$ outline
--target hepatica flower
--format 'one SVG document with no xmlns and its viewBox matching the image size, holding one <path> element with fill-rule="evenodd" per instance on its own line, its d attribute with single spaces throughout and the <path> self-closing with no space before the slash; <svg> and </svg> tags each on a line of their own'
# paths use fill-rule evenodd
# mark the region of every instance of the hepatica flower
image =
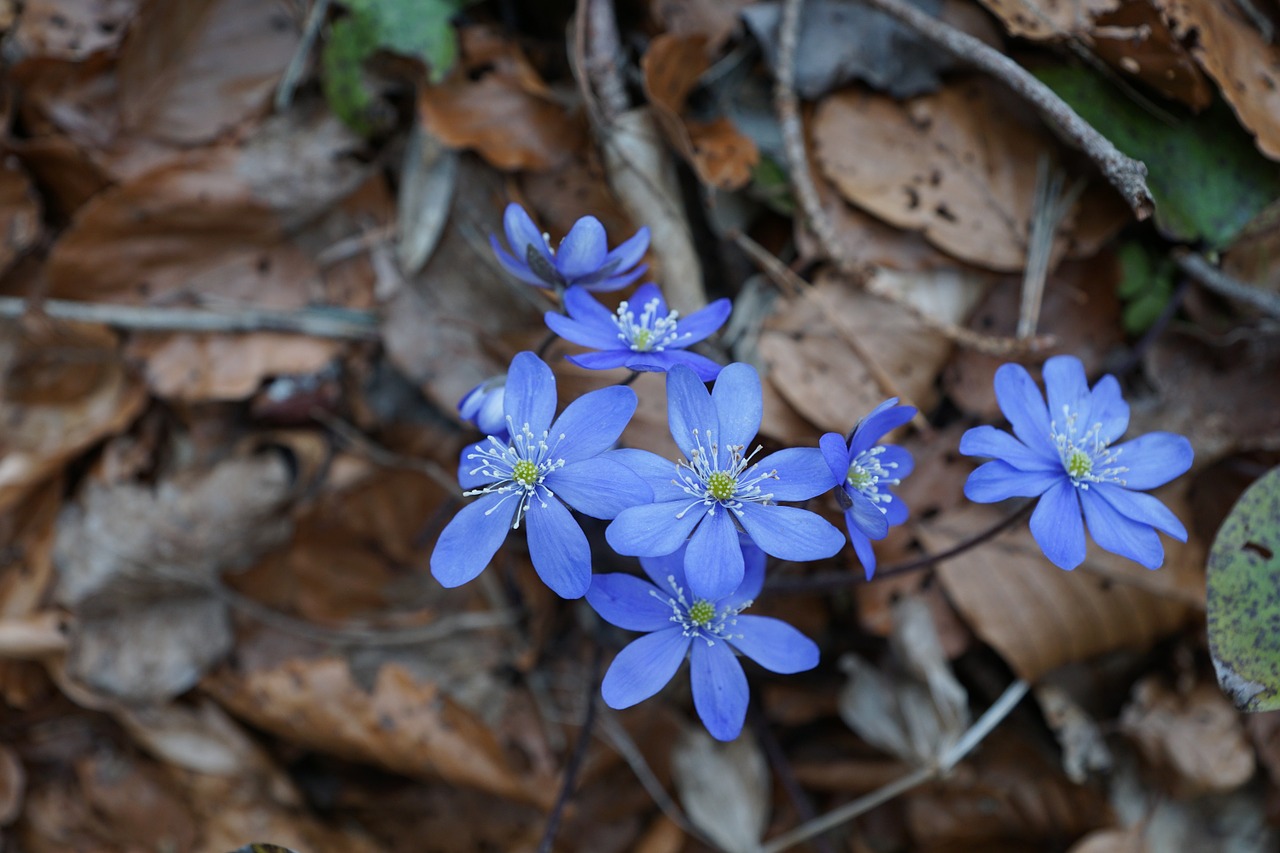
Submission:
<svg viewBox="0 0 1280 853">
<path fill-rule="evenodd" d="M 504 398 L 506 375 L 502 374 L 486 380 L 467 393 L 458 404 L 459 415 L 462 419 L 475 425 L 479 430 L 487 435 L 506 436 L 507 432 Z"/>
<path fill-rule="evenodd" d="M 821 517 L 800 508 L 779 506 L 776 501 L 804 501 L 830 489 L 830 473 L 818 448 L 788 448 L 755 461 L 759 448 L 748 450 L 761 424 L 762 400 L 759 376 L 752 366 L 738 362 L 722 369 L 711 394 L 692 369 L 676 364 L 667 375 L 668 417 L 671 434 L 684 457 L 675 463 L 641 449 L 618 451 L 619 457 L 653 489 L 653 502 L 623 510 L 605 531 L 608 542 L 619 554 L 656 558 L 676 552 L 689 539 L 684 560 L 691 594 L 714 602 L 730 594 L 743 582 L 744 562 L 738 539 L 738 526 L 766 553 L 788 560 L 804 561 L 833 556 L 843 544 L 844 536 Z"/>
<path fill-rule="evenodd" d="M 708 730 L 718 740 L 733 740 L 741 731 L 748 703 L 748 685 L 736 653 L 742 653 L 770 671 L 787 674 L 813 669 L 819 658 L 818 646 L 790 625 L 770 617 L 741 615 L 762 588 L 765 555 L 749 542 L 733 545 L 742 549 L 745 566 L 743 583 L 730 594 L 719 598 L 701 598 L 689 588 L 684 569 L 684 547 L 665 557 L 640 559 L 650 582 L 628 574 L 597 574 L 586 596 L 589 603 L 607 621 L 626 630 L 647 632 L 620 651 L 603 678 L 602 693 L 605 703 L 616 710 L 629 707 L 661 691 L 688 656 L 695 708 Z"/>
<path fill-rule="evenodd" d="M 612 251 L 608 250 L 605 229 L 595 217 L 589 216 L 578 219 L 556 249 L 550 246 L 549 237 L 540 231 L 523 208 L 516 204 L 509 204 L 504 213 L 504 229 L 509 250 L 503 248 L 495 236 L 491 236 L 490 241 L 499 262 L 509 273 L 525 283 L 546 288 L 562 288 L 576 285 L 592 291 L 617 290 L 633 282 L 643 274 L 647 267 L 637 265 L 647 250 L 650 237 L 648 228 L 644 227 Z"/>
<path fill-rule="evenodd" d="M 611 312 L 580 287 L 572 287 L 565 293 L 563 304 L 568 316 L 549 311 L 544 318 L 549 328 L 562 338 L 599 351 L 568 357 L 571 362 L 588 369 L 608 369 L 624 367 L 637 371 L 664 372 L 679 364 L 689 367 L 705 382 L 715 379 L 721 368 L 716 362 L 685 349 L 713 334 L 729 316 L 731 305 L 729 299 L 720 299 L 682 319 L 676 311 L 669 311 L 659 290 L 654 284 L 645 284 L 638 288 L 629 300 L 623 301 L 615 312 Z"/>
<path fill-rule="evenodd" d="M 486 567 L 511 530 L 526 526 L 532 564 L 543 581 L 562 598 L 580 598 L 590 585 L 591 563 L 587 539 L 568 508 L 599 519 L 613 519 L 623 508 L 651 500 L 649 487 L 609 452 L 634 412 L 638 401 L 632 389 L 616 386 L 587 393 L 569 405 L 553 423 L 556 401 L 555 381 L 551 370 L 535 355 L 526 351 L 514 357 L 502 397 L 508 438 L 493 435 L 463 450 L 458 476 L 466 495 L 479 498 L 462 509 L 443 530 L 431 557 L 431 573 L 446 587 L 456 587 L 473 579 Z"/>
<path fill-rule="evenodd" d="M 964 488 L 967 498 L 984 504 L 1016 496 L 1040 498 L 1030 520 L 1031 533 L 1047 557 L 1062 569 L 1073 569 L 1086 558 L 1085 525 L 1099 546 L 1152 569 L 1161 567 L 1165 553 L 1156 530 L 1185 542 L 1188 535 L 1183 525 L 1159 500 L 1143 492 L 1169 482 L 1189 469 L 1194 454 L 1187 438 L 1166 432 L 1154 432 L 1115 446 L 1129 424 L 1129 408 L 1121 396 L 1118 381 L 1108 374 L 1090 390 L 1080 360 L 1072 356 L 1058 356 L 1048 359 L 1043 367 L 1048 406 L 1027 371 L 1017 364 L 1005 364 L 995 372 L 997 402 L 1013 428 L 1013 436 L 987 425 L 971 429 L 961 438 L 960 451 L 967 455 L 995 457 L 971 473 Z"/>
<path fill-rule="evenodd" d="M 889 527 L 904 523 L 909 513 L 902 500 L 891 493 L 890 487 L 898 484 L 913 470 L 913 461 L 909 452 L 898 446 L 877 444 L 884 434 L 908 422 L 917 413 L 914 407 L 897 405 L 897 397 L 882 403 L 856 425 L 847 442 L 837 433 L 824 434 L 818 443 L 836 483 L 838 499 L 843 509 L 850 541 L 864 567 L 867 580 L 872 579 L 876 566 L 876 557 L 870 541 L 884 539 Z"/>
</svg>

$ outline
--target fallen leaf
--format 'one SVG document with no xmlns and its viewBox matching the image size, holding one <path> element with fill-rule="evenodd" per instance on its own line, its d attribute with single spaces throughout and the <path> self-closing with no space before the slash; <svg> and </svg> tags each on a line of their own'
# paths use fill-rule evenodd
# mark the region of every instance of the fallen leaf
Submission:
<svg viewBox="0 0 1280 853">
<path fill-rule="evenodd" d="M 26 772 L 20 759 L 10 746 L 0 746 L 0 826 L 10 826 L 21 813 L 26 787 Z"/>
<path fill-rule="evenodd" d="M 740 737 L 728 743 L 715 742 L 702 728 L 687 727 L 673 748 L 671 759 L 673 776 L 681 802 L 691 822 L 728 853 L 751 853 L 758 849 L 769 818 L 770 781 L 766 759 L 754 738 Z"/>
<path fill-rule="evenodd" d="M 979 0 L 982 4 L 1002 21 L 1011 35 L 1037 40 L 1060 38 L 1087 32 L 1094 18 L 1107 12 L 1113 11 L 1122 4 L 1122 0 L 1072 0 L 1068 2 L 1055 2 L 1051 0 Z"/>
<path fill-rule="evenodd" d="M 17 25 L 9 35 L 15 58 L 49 58 L 70 61 L 80 61 L 97 52 L 115 53 L 131 20 L 136 16 L 141 0 L 27 0 L 17 21 Z"/>
<path fill-rule="evenodd" d="M 1091 832 L 1071 847 L 1068 853 L 1147 853 L 1147 848 L 1143 838 L 1143 827 L 1133 827 L 1128 829 L 1104 829 Z"/>
<path fill-rule="evenodd" d="M 741 28 L 740 15 L 743 9 L 752 5 L 756 0 L 649 0 L 649 10 L 651 15 L 660 22 L 666 32 L 678 37 L 699 36 L 704 39 L 704 48 L 708 56 L 715 56 L 724 45 Z"/>
<path fill-rule="evenodd" d="M 1063 771 L 1072 782 L 1082 785 L 1090 774 L 1109 771 L 1114 761 L 1098 724 L 1073 698 L 1065 689 L 1053 684 L 1040 684 L 1035 687 L 1034 692 L 1046 722 L 1053 731 L 1062 750 Z"/>
<path fill-rule="evenodd" d="M 1098 57 L 1167 96 L 1182 101 L 1196 112 L 1209 106 L 1214 98 L 1213 88 L 1200 70 L 1187 47 L 1171 30 L 1158 8 L 1159 3 L 1127 2 L 1110 11 L 1097 10 L 1093 28 L 1087 37 Z"/>
<path fill-rule="evenodd" d="M 11 158 L 6 158 L 0 166 L 0 234 L 4 235 L 0 247 L 0 274 L 8 269 L 15 259 L 32 246 L 40 235 L 42 211 L 40 200 L 24 170 Z"/>
</svg>

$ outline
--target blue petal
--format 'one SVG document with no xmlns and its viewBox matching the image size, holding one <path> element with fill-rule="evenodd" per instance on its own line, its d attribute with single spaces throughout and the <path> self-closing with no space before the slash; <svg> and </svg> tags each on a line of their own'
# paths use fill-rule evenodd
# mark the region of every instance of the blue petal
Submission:
<svg viewBox="0 0 1280 853">
<path fill-rule="evenodd" d="M 615 344 L 619 342 L 617 325 L 614 321 L 615 315 L 581 286 L 571 286 L 565 292 L 563 298 L 563 306 L 567 314 L 575 320 L 587 326 L 612 334 L 612 339 Z"/>
<path fill-rule="evenodd" d="M 704 384 L 692 369 L 677 365 L 667 375 L 667 399 L 669 427 L 673 439 L 687 459 L 692 459 L 694 451 L 698 444 L 694 437 L 694 430 L 698 430 L 701 442 L 706 445 L 705 450 L 709 452 L 708 432 L 714 434 L 715 440 L 719 441 L 719 425 L 711 397 Z"/>
<path fill-rule="evenodd" d="M 641 557 L 640 561 L 642 568 L 658 588 L 669 595 L 676 592 L 672 582 L 682 591 L 687 590 L 688 585 L 684 570 L 684 558 L 686 546 L 682 544 L 679 548 L 670 554 L 657 557 Z"/>
<path fill-rule="evenodd" d="M 682 337 L 678 346 L 685 347 L 703 340 L 719 329 L 729 317 L 732 307 L 730 299 L 723 298 L 715 301 L 686 317 L 679 318 L 677 328 Z"/>
<path fill-rule="evenodd" d="M 719 432 L 715 437 L 720 449 L 721 466 L 725 467 L 730 455 L 730 447 L 738 446 L 750 450 L 748 446 L 759 430 L 763 412 L 761 383 L 757 370 L 747 363 L 735 362 L 722 369 L 713 388 L 711 397 L 718 420 Z"/>
<path fill-rule="evenodd" d="M 680 547 L 707 510 L 700 504 L 690 509 L 688 499 L 632 507 L 622 511 L 606 529 L 606 540 L 617 553 L 628 556 L 662 556 L 670 553 Z"/>
<path fill-rule="evenodd" d="M 1186 542 L 1188 538 L 1187 530 L 1177 517 L 1158 499 L 1146 493 L 1131 491 L 1109 483 L 1091 484 L 1089 492 L 1096 492 L 1116 510 L 1133 521 L 1153 527 L 1182 542 Z"/>
<path fill-rule="evenodd" d="M 1037 497 L 1057 483 L 1068 481 L 1064 471 L 1022 471 L 998 460 L 982 464 L 970 474 L 964 486 L 964 494 L 969 500 L 979 503 L 993 503 L 1012 497 Z"/>
<path fill-rule="evenodd" d="M 479 460 L 470 460 L 466 457 L 473 452 L 477 452 L 483 447 L 489 446 L 490 442 L 486 439 L 479 444 L 465 446 L 460 454 L 458 473 L 459 484 L 464 491 L 478 488 L 496 481 L 492 477 L 470 472 L 479 467 Z"/>
<path fill-rule="evenodd" d="M 533 246 L 543 257 L 549 266 L 553 266 L 553 259 L 542 232 L 520 205 L 511 202 L 504 211 L 504 228 L 510 250 L 517 260 L 521 261 L 526 257 L 528 246 Z"/>
<path fill-rule="evenodd" d="M 840 485 L 846 480 L 851 460 L 844 437 L 836 433 L 827 433 L 820 438 L 819 445 L 832 476 L 829 485 Z"/>
<path fill-rule="evenodd" d="M 492 248 L 499 263 L 508 273 L 524 283 L 544 288 L 549 287 L 549 283 L 532 272 L 528 264 L 518 260 L 502 249 L 497 240 L 491 236 L 490 240 Z"/>
<path fill-rule="evenodd" d="M 606 673 L 601 686 L 602 697 L 609 707 L 619 710 L 630 707 L 656 694 L 666 685 L 679 668 L 689 648 L 690 638 L 684 637 L 680 627 L 671 627 L 639 638 L 621 650 Z"/>
<path fill-rule="evenodd" d="M 568 599 L 580 598 L 585 594 L 591 583 L 591 558 L 589 546 L 581 528 L 567 508 L 554 498 L 548 498 L 544 506 L 536 496 L 530 500 L 525 516 L 530 554 L 535 571 L 547 586 L 560 597 Z"/>
<path fill-rule="evenodd" d="M 885 511 L 884 516 L 887 522 L 890 527 L 904 524 L 909 515 L 909 511 L 905 503 L 901 497 L 890 493 L 892 499 L 880 505 Z"/>
<path fill-rule="evenodd" d="M 576 284 L 592 292 L 604 292 L 615 291 L 626 287 L 641 277 L 648 269 L 647 265 L 643 265 L 627 273 L 609 276 L 604 275 L 608 267 L 602 267 L 601 271 L 595 274 L 579 278 Z"/>
<path fill-rule="evenodd" d="M 572 283 L 578 278 L 588 276 L 599 271 L 607 253 L 607 238 L 603 225 L 594 216 L 586 216 L 577 220 L 560 243 L 556 253 L 556 267 L 568 282 Z"/>
<path fill-rule="evenodd" d="M 605 265 L 616 263 L 615 270 L 627 270 L 634 266 L 642 259 L 650 244 L 650 229 L 646 226 L 639 228 L 637 233 L 607 254 Z"/>
<path fill-rule="evenodd" d="M 634 354 L 629 349 L 612 349 L 566 356 L 567 360 L 580 367 L 591 370 L 608 370 L 626 367 Z"/>
<path fill-rule="evenodd" d="M 643 479 L 617 460 L 599 456 L 570 464 L 548 475 L 544 481 L 546 486 L 572 508 L 593 518 L 611 520 L 625 509 L 652 502 L 652 491 Z"/>
<path fill-rule="evenodd" d="M 888 527 L 888 522 L 886 517 L 872 501 L 856 490 L 847 490 L 846 493 L 853 504 L 846 511 L 846 520 L 854 525 L 863 535 L 873 540 L 879 540 L 887 537 Z"/>
<path fill-rule="evenodd" d="M 910 475 L 914 469 L 914 461 L 911 453 L 904 448 L 894 445 L 884 445 L 884 451 L 879 458 L 881 465 L 889 471 L 893 478 L 901 479 Z"/>
<path fill-rule="evenodd" d="M 746 537 L 739 535 L 739 541 L 744 561 L 744 576 L 741 585 L 729 596 L 717 602 L 717 607 L 727 607 L 735 609 L 742 609 L 759 596 L 763 586 L 767 556 L 763 551 Z"/>
<path fill-rule="evenodd" d="M 745 503 L 740 510 L 739 520 L 751 539 L 765 552 L 781 559 L 803 561 L 822 559 L 836 554 L 844 544 L 844 536 L 838 530 L 816 514 L 799 508 Z"/>
<path fill-rule="evenodd" d="M 846 511 L 845 515 L 847 528 L 850 542 L 864 568 L 866 580 L 871 581 L 877 566 L 877 560 L 871 540 L 858 530 L 850 513 Z"/>
<path fill-rule="evenodd" d="M 497 507 L 507 496 L 490 493 L 463 507 L 450 521 L 441 534 L 430 559 L 431 573 L 445 587 L 457 587 L 475 578 L 488 564 L 505 539 L 510 528 L 515 505 L 513 497 L 504 507 Z"/>
<path fill-rule="evenodd" d="M 624 448 L 609 452 L 609 456 L 621 462 L 642 478 L 653 490 L 655 503 L 687 499 L 691 497 L 676 482 L 678 467 L 677 463 L 648 451 L 636 449 Z"/>
<path fill-rule="evenodd" d="M 1061 471 L 1061 462 L 1056 452 L 1053 456 L 1043 455 L 1030 448 L 1010 434 L 989 425 L 984 425 L 967 430 L 962 436 L 959 446 L 960 453 L 969 456 L 989 457 L 1001 460 L 1016 468 L 1025 471 L 1043 471 L 1048 470 Z"/>
<path fill-rule="evenodd" d="M 637 317 L 643 312 L 648 303 L 656 299 L 658 300 L 656 315 L 659 319 L 667 316 L 669 312 L 666 302 L 659 288 L 653 283 L 645 283 L 638 287 L 626 301 Z"/>
<path fill-rule="evenodd" d="M 1091 397 L 1083 365 L 1079 358 L 1069 355 L 1060 355 L 1049 358 L 1044 364 L 1042 369 L 1048 400 L 1048 411 L 1051 421 L 1065 427 L 1066 411 L 1078 416 L 1079 429 L 1083 431 L 1092 424 Z M 1058 431 L 1065 432 L 1065 428 Z"/>
<path fill-rule="evenodd" d="M 671 618 L 674 612 L 670 597 L 643 579 L 622 573 L 594 575 L 586 596 L 587 601 L 604 620 L 618 627 L 633 631 L 654 632 L 672 627 Z"/>
<path fill-rule="evenodd" d="M 699 354 L 680 349 L 668 349 L 660 352 L 630 353 L 624 365 L 633 370 L 647 372 L 669 372 L 678 364 L 693 370 L 702 382 L 715 381 L 723 367 L 714 361 Z"/>
<path fill-rule="evenodd" d="M 556 385 L 554 375 L 548 366 L 535 354 L 526 351 L 517 354 L 511 364 L 504 396 L 504 412 L 512 422 L 517 432 L 526 424 L 537 439 L 541 437 L 543 432 L 547 431 L 553 419 L 556 405 Z"/>
<path fill-rule="evenodd" d="M 1075 488 L 1068 479 L 1063 478 L 1042 496 L 1031 516 L 1030 527 L 1033 537 L 1050 561 L 1061 568 L 1071 571 L 1083 561 L 1086 554 L 1086 543 L 1082 518 Z"/>
<path fill-rule="evenodd" d="M 1126 471 L 1120 475 L 1125 487 L 1134 490 L 1148 490 L 1164 484 L 1186 472 L 1191 466 L 1194 454 L 1191 444 L 1185 437 L 1167 432 L 1153 432 L 1116 446 L 1113 451 L 1119 455 L 1115 464 L 1126 467 Z"/>
<path fill-rule="evenodd" d="M 1164 559 L 1164 551 L 1158 535 L 1152 526 L 1125 517 L 1091 489 L 1080 494 L 1089 531 L 1096 543 L 1105 550 L 1130 559 L 1149 569 L 1159 569 Z"/>
<path fill-rule="evenodd" d="M 699 716 L 711 735 L 721 741 L 731 741 L 741 733 L 749 699 L 748 685 L 740 664 L 727 643 L 718 641 L 713 645 L 695 638 L 690 650 L 691 673 L 694 703 Z"/>
<path fill-rule="evenodd" d="M 558 313 L 549 311 L 544 314 L 544 320 L 549 329 L 563 339 L 582 346 L 600 350 L 615 350 L 624 348 L 616 328 L 606 329 L 587 322 L 570 318 Z"/>
<path fill-rule="evenodd" d="M 998 404 L 1012 427 L 1014 434 L 1026 445 L 1039 455 L 1056 455 L 1057 451 L 1052 439 L 1049 416 L 1044 399 L 1031 376 L 1020 364 L 1007 363 L 996 370 L 994 384 Z"/>
<path fill-rule="evenodd" d="M 823 453 L 819 448 L 802 447 L 784 449 L 769 455 L 758 462 L 758 472 L 777 471 L 777 479 L 761 484 L 763 490 L 772 494 L 775 501 L 801 501 L 810 499 L 832 488 L 831 473 Z"/>
<path fill-rule="evenodd" d="M 1101 378 L 1092 390 L 1091 412 L 1092 424 L 1100 424 L 1099 436 L 1104 443 L 1111 444 L 1123 435 L 1128 426 L 1131 410 L 1122 397 L 1119 383 L 1114 376 L 1108 374 Z"/>
<path fill-rule="evenodd" d="M 637 396 L 630 387 L 611 386 L 586 393 L 568 405 L 551 427 L 548 443 L 552 445 L 551 458 L 559 458 L 569 463 L 599 455 L 614 446 L 637 408 Z"/>
<path fill-rule="evenodd" d="M 744 561 L 736 530 L 731 520 L 729 511 L 721 506 L 708 513 L 692 534 L 686 550 L 684 569 L 691 591 L 698 598 L 715 601 L 730 595 L 741 585 L 744 575 Z"/>
<path fill-rule="evenodd" d="M 749 615 L 738 615 L 731 644 L 744 654 L 769 671 L 781 674 L 793 674 L 814 668 L 819 663 L 819 649 L 815 643 L 792 626 L 775 618 Z"/>
<path fill-rule="evenodd" d="M 850 453 L 851 459 L 876 444 L 882 436 L 911 420 L 918 411 L 912 406 L 896 406 L 897 398 L 892 398 L 882 403 L 858 424 L 850 441 Z"/>
</svg>

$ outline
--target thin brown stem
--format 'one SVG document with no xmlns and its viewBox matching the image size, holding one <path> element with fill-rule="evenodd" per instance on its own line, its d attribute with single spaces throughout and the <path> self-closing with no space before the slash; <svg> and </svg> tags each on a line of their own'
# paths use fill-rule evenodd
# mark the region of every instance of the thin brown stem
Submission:
<svg viewBox="0 0 1280 853">
<path fill-rule="evenodd" d="M 551 853 L 563 817 L 563 813 L 575 789 L 578 776 L 587 754 L 596 717 L 597 697 L 603 660 L 603 646 L 595 642 L 590 673 L 588 680 L 587 708 L 578 740 L 566 768 L 561 788 L 547 821 L 537 853 Z"/>
</svg>

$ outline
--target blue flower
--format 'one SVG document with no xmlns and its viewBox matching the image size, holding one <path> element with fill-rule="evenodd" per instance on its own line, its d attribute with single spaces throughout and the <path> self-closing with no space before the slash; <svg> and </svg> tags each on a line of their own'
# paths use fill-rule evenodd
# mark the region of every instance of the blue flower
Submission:
<svg viewBox="0 0 1280 853">
<path fill-rule="evenodd" d="M 650 237 L 648 227 L 643 227 L 632 237 L 610 252 L 604 227 L 595 217 L 589 216 L 578 219 L 555 251 L 550 247 L 549 238 L 540 231 L 523 208 L 516 204 L 509 204 L 504 213 L 504 229 L 510 251 L 503 248 L 494 235 L 489 238 L 500 263 L 508 272 L 523 282 L 536 286 L 560 288 L 576 285 L 592 291 L 617 290 L 633 282 L 643 274 L 647 267 L 637 265 L 647 250 Z"/>
<path fill-rule="evenodd" d="M 517 354 L 509 370 L 503 402 L 509 440 L 494 435 L 463 450 L 458 477 L 466 496 L 480 496 L 451 519 L 440 536 L 430 560 L 432 573 L 445 587 L 455 587 L 474 579 L 488 564 L 511 530 L 526 522 L 531 563 L 546 585 L 563 598 L 580 598 L 590 585 L 591 562 L 587 539 L 566 505 L 593 518 L 612 519 L 624 508 L 651 500 L 651 489 L 610 451 L 633 414 L 638 400 L 630 388 L 615 386 L 593 391 L 572 402 L 552 424 L 556 403 L 555 379 L 549 367 L 531 352 Z"/>
<path fill-rule="evenodd" d="M 747 452 L 763 418 L 760 378 L 752 366 L 736 362 L 722 369 L 711 394 L 691 368 L 676 364 L 667 375 L 668 419 L 672 437 L 685 457 L 675 463 L 643 450 L 619 450 L 619 458 L 651 486 L 654 502 L 623 510 L 606 530 L 606 539 L 618 554 L 657 558 L 675 552 L 689 539 L 684 565 L 692 593 L 699 598 L 718 601 L 742 584 L 744 566 L 737 525 L 765 552 L 785 560 L 804 561 L 833 556 L 843 544 L 844 536 L 821 517 L 805 510 L 777 505 L 776 500 L 797 501 L 810 499 L 830 488 L 830 473 L 819 448 L 786 448 L 753 463 L 760 448 Z"/>
<path fill-rule="evenodd" d="M 913 469 L 913 461 L 909 452 L 898 446 L 877 444 L 884 434 L 908 422 L 917 413 L 914 407 L 897 405 L 898 399 L 892 398 L 882 403 L 856 425 L 847 442 L 837 432 L 823 435 L 819 445 L 834 478 L 839 502 L 843 508 L 850 541 L 864 567 L 867 580 L 872 579 L 876 566 L 876 557 L 870 541 L 884 539 L 889 527 L 904 523 L 909 513 L 904 502 L 889 491 L 890 486 L 898 485 Z"/>
<path fill-rule="evenodd" d="M 462 419 L 475 425 L 479 430 L 487 435 L 505 437 L 507 433 L 504 406 L 504 394 L 507 375 L 502 374 L 486 380 L 469 391 L 458 404 L 458 412 Z"/>
<path fill-rule="evenodd" d="M 572 287 L 565 293 L 563 303 L 568 317 L 551 311 L 546 314 L 545 320 L 549 328 L 564 339 L 600 351 L 568 357 L 570 361 L 584 368 L 599 370 L 626 367 L 635 371 L 666 372 L 678 363 L 690 367 L 702 381 L 714 381 L 722 366 L 701 355 L 686 351 L 687 347 L 708 337 L 718 329 L 729 316 L 731 305 L 729 299 L 720 299 L 685 318 L 669 310 L 659 290 L 654 284 L 645 284 L 638 288 L 631 299 L 621 302 L 616 312 L 611 312 L 580 287 Z"/>
<path fill-rule="evenodd" d="M 1157 529 L 1185 543 L 1188 535 L 1183 525 L 1159 500 L 1142 492 L 1162 485 L 1189 470 L 1194 454 L 1187 438 L 1166 432 L 1151 433 L 1112 447 L 1128 427 L 1129 412 L 1116 379 L 1107 374 L 1090 391 L 1081 362 L 1071 355 L 1047 359 L 1043 369 L 1049 407 L 1027 371 L 1017 364 L 1003 364 L 994 375 L 997 401 L 1013 429 L 1013 435 L 985 425 L 966 431 L 960 442 L 962 454 L 996 458 L 973 471 L 965 485 L 966 497 L 987 504 L 1015 496 L 1041 497 L 1029 521 L 1032 534 L 1045 555 L 1060 568 L 1072 570 L 1086 558 L 1085 523 L 1098 546 L 1155 570 L 1163 564 L 1164 553 Z"/>
<path fill-rule="evenodd" d="M 662 690 L 688 656 L 695 709 L 710 733 L 722 741 L 732 740 L 741 733 L 749 697 L 746 677 L 734 652 L 740 652 L 772 672 L 789 674 L 812 669 L 819 661 L 818 646 L 787 623 L 769 617 L 741 615 L 763 586 L 765 555 L 747 541 L 740 546 L 746 569 L 742 583 L 731 595 L 713 599 L 701 598 L 687 590 L 683 548 L 663 558 L 641 558 L 641 564 L 652 583 L 628 574 L 597 574 L 587 594 L 588 603 L 608 622 L 628 630 L 647 632 L 620 651 L 603 678 L 602 693 L 605 703 L 616 710 L 630 707 Z"/>
</svg>

